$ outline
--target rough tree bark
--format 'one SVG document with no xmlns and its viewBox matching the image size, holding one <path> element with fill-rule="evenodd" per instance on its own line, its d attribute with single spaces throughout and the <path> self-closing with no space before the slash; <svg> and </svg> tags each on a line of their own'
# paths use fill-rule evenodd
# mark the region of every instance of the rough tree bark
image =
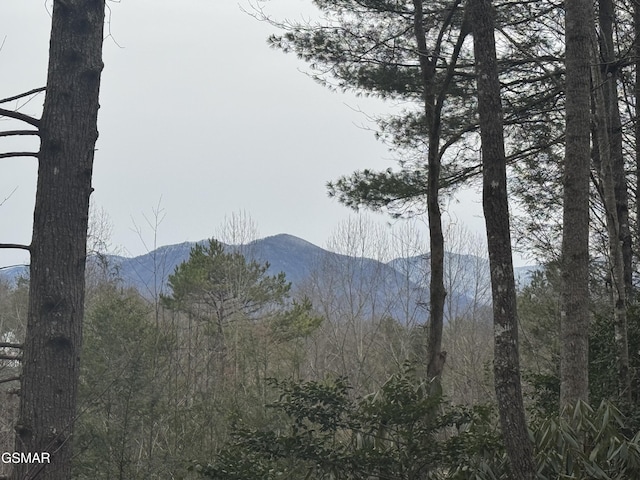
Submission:
<svg viewBox="0 0 640 480">
<path fill-rule="evenodd" d="M 636 190 L 635 202 L 636 218 L 640 220 L 640 127 L 640 100 L 640 2 L 633 2 L 633 15 L 635 39 L 634 46 L 634 57 L 635 81 L 634 86 L 635 108 L 635 116 L 636 120 L 634 126 L 635 146 L 636 180 L 635 186 Z M 636 220 L 636 238 L 640 240 L 640 221 Z"/>
<path fill-rule="evenodd" d="M 494 28 L 494 13 L 490 0 L 470 0 L 469 5 L 473 31 L 475 64 L 477 80 L 479 120 L 481 140 L 483 172 L 483 206 L 487 235 L 493 305 L 495 354 L 494 365 L 495 387 L 499 410 L 502 431 L 513 477 L 517 479 L 533 479 L 535 475 L 535 464 L 533 460 L 533 448 L 527 428 L 521 388 L 515 282 L 513 270 L 506 174 L 506 160 L 504 142 L 503 117 L 496 54 Z"/>
<path fill-rule="evenodd" d="M 632 238 L 629 220 L 629 205 L 625 167 L 624 162 L 622 126 L 618 95 L 618 83 L 620 76 L 619 68 L 614 47 L 614 24 L 615 16 L 613 0 L 600 0 L 598 4 L 598 22 L 600 30 L 599 41 L 600 59 L 596 60 L 596 65 L 601 65 L 600 74 L 603 82 L 599 83 L 604 94 L 606 128 L 614 187 L 615 201 L 615 208 L 618 221 L 617 239 L 620 243 L 623 265 L 623 277 L 625 292 L 627 300 L 632 297 L 633 290 L 632 275 Z"/>
<path fill-rule="evenodd" d="M 634 127 L 635 147 L 635 154 L 636 180 L 635 184 L 636 190 L 635 201 L 636 223 L 635 234 L 636 242 L 640 242 L 640 144 L 640 113 L 640 2 L 633 2 L 633 17 L 635 38 L 633 51 L 634 55 L 634 59 L 635 81 L 634 86 L 635 108 L 635 123 Z M 634 368 L 633 377 L 633 382 L 635 386 L 640 385 L 640 370 Z M 633 394 L 637 400 L 640 393 L 636 388 Z M 636 251 L 636 262 L 638 257 Z M 633 294 L 630 298 L 634 298 Z"/>
<path fill-rule="evenodd" d="M 102 67 L 102 49 L 105 0 L 54 0 L 53 7 L 47 87 L 43 113 L 39 128 L 41 141 L 31 252 L 29 309 L 24 347 L 20 413 L 16 429 L 16 452 L 50 453 L 50 464 L 15 464 L 13 479 L 64 480 L 71 478 L 72 438 L 75 417 L 84 303 L 84 279 L 88 214 L 95 143 L 98 135 L 97 128 L 98 97 Z"/>
<path fill-rule="evenodd" d="M 613 3 L 609 0 L 600 0 L 599 5 L 600 47 L 598 52 L 595 30 L 592 32 L 593 56 L 592 78 L 595 112 L 595 134 L 601 186 L 602 199 L 605 208 L 609 250 L 609 267 L 611 275 L 614 327 L 614 338 L 616 346 L 620 397 L 631 402 L 631 379 L 629 365 L 627 314 L 627 299 L 632 287 L 631 256 L 631 241 L 628 221 L 628 212 L 622 143 L 622 133 L 617 91 L 617 73 L 613 65 L 615 60 L 613 38 Z"/>
<path fill-rule="evenodd" d="M 422 79 L 426 128 L 429 133 L 428 164 L 428 181 L 427 208 L 430 239 L 430 291 L 429 314 L 429 329 L 427 347 L 427 376 L 429 380 L 440 379 L 444 362 L 437 362 L 441 354 L 441 346 L 443 325 L 444 307 L 446 292 L 444 286 L 444 240 L 439 202 L 439 185 L 440 167 L 437 142 L 434 149 L 434 137 L 437 138 L 437 134 L 434 130 L 435 113 L 434 108 L 434 85 L 436 57 L 429 55 L 423 24 L 423 15 L 422 0 L 413 0 L 414 8 L 414 32 L 418 48 L 419 61 Z"/>
<path fill-rule="evenodd" d="M 441 162 L 440 154 L 441 122 L 441 114 L 448 88 L 453 78 L 453 74 L 464 40 L 469 33 L 468 24 L 465 19 L 458 35 L 458 39 L 448 63 L 447 71 L 436 93 L 436 63 L 440 55 L 442 39 L 450 26 L 454 14 L 461 4 L 461 0 L 454 0 L 448 14 L 442 24 L 433 50 L 430 54 L 427 44 L 424 26 L 423 0 L 413 0 L 414 10 L 414 34 L 418 50 L 420 68 L 423 90 L 425 121 L 428 137 L 427 169 L 428 173 L 427 198 L 427 207 L 430 241 L 430 288 L 429 331 L 427 345 L 427 378 L 438 383 L 446 360 L 446 352 L 442 352 L 442 340 L 445 299 L 447 294 L 444 284 L 444 257 L 445 251 L 441 212 L 439 202 L 439 193 Z"/>
<path fill-rule="evenodd" d="M 588 0 L 565 0 L 566 82 L 566 138 L 564 171 L 562 260 L 561 323 L 561 384 L 560 401 L 561 407 L 574 404 L 579 400 L 588 401 L 588 342 L 589 320 L 589 192 L 590 170 L 590 53 L 591 31 L 594 27 L 593 18 L 593 4 Z"/>
</svg>

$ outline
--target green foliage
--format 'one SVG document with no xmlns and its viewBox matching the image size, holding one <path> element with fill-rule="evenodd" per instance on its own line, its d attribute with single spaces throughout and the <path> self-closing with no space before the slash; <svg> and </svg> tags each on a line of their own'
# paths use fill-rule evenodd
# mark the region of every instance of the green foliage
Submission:
<svg viewBox="0 0 640 480">
<path fill-rule="evenodd" d="M 162 400 L 165 388 L 166 361 L 174 341 L 151 323 L 151 307 L 134 292 L 121 292 L 114 288 L 106 288 L 100 293 L 87 313 L 85 322 L 81 376 L 79 390 L 79 416 L 77 424 L 74 469 L 74 479 L 127 478 L 159 478 L 159 471 L 167 467 L 159 463 L 152 452 L 160 432 L 158 425 L 164 414 Z"/>
<path fill-rule="evenodd" d="M 19 277 L 13 286 L 0 277 L 0 341 L 13 342 L 19 338 L 23 338 L 26 325 L 27 310 L 28 306 L 29 280 L 23 277 Z"/>
<path fill-rule="evenodd" d="M 617 348 L 615 344 L 613 316 L 609 308 L 604 312 L 598 311 L 594 314 L 591 326 L 589 347 L 590 361 L 590 398 L 593 403 L 606 400 L 617 402 L 626 415 L 634 418 L 634 426 L 640 427 L 640 412 L 636 406 L 640 400 L 640 388 L 638 376 L 632 377 L 632 405 L 627 405 L 620 403 L 625 396 L 620 390 L 617 359 Z M 627 309 L 628 335 L 628 341 L 630 368 L 632 372 L 640 372 L 640 356 L 631 352 L 640 352 L 640 309 L 636 303 Z"/>
<path fill-rule="evenodd" d="M 350 398 L 350 387 L 345 378 L 322 382 L 273 381 L 273 386 L 280 391 L 280 398 L 271 407 L 288 415 L 289 423 L 262 430 L 237 427 L 232 441 L 216 458 L 214 463 L 206 466 L 199 464 L 192 467 L 206 477 L 235 480 L 288 478 L 305 479 L 355 479 L 382 478 L 405 479 L 476 478 L 470 472 L 470 467 L 476 456 L 481 456 L 486 465 L 491 465 L 500 461 L 501 445 L 491 409 L 483 407 L 469 408 L 447 408 L 440 396 L 428 395 L 429 386 L 416 380 L 415 375 L 409 369 L 402 374 L 394 375 L 374 394 L 354 399 Z"/>
<path fill-rule="evenodd" d="M 550 414 L 556 411 L 559 400 L 560 334 L 559 304 L 560 276 L 557 264 L 551 263 L 542 271 L 535 272 L 530 283 L 520 291 L 518 299 L 518 310 L 521 328 L 521 353 L 525 367 L 524 379 L 531 385 L 531 395 L 540 411 Z M 625 405 L 624 396 L 620 390 L 617 369 L 617 348 L 615 343 L 612 307 L 610 303 L 610 286 L 602 282 L 598 275 L 599 265 L 594 265 L 592 269 L 591 290 L 592 303 L 591 308 L 592 318 L 589 335 L 589 377 L 590 401 L 595 405 L 604 400 L 615 402 L 622 409 L 629 419 L 633 419 L 633 425 L 639 425 L 636 405 L 640 397 L 640 388 L 637 377 L 632 384 L 633 405 Z M 640 351 L 640 310 L 635 304 L 627 308 L 629 352 Z M 634 371 L 640 371 L 640 357 L 630 354 L 630 368 Z"/>
<path fill-rule="evenodd" d="M 255 261 L 249 261 L 239 252 L 226 253 L 223 243 L 211 238 L 206 246 L 198 244 L 192 248 L 188 260 L 178 266 L 173 274 L 169 276 L 168 284 L 172 291 L 171 295 L 162 297 L 163 304 L 170 309 L 179 310 L 198 316 L 213 314 L 217 322 L 225 323 L 237 315 L 253 315 L 274 304 L 282 305 L 289 294 L 291 286 L 286 280 L 283 272 L 270 277 L 266 273 L 270 264 L 261 264 Z M 207 307 L 202 311 L 203 306 Z"/>
<path fill-rule="evenodd" d="M 629 439 L 626 434 L 625 419 L 618 409 L 608 402 L 604 402 L 595 410 L 585 403 L 579 402 L 575 407 L 566 409 L 559 417 L 552 417 L 543 421 L 535 430 L 538 470 L 538 480 L 571 478 L 580 479 L 587 478 L 597 480 L 626 480 L 640 477 L 640 432 Z"/>
<path fill-rule="evenodd" d="M 448 405 L 441 396 L 428 395 L 429 386 L 418 381 L 410 369 L 401 374 L 394 375 L 376 393 L 351 399 L 349 384 L 345 378 L 316 382 L 273 381 L 272 385 L 280 392 L 280 398 L 270 406 L 289 419 L 259 430 L 240 423 L 236 425 L 231 441 L 210 464 L 194 463 L 190 469 L 204 477 L 225 480 L 325 479 L 340 480 L 397 479 L 426 480 L 511 480 L 511 476 L 493 408 L 488 406 L 463 407 Z M 532 435 L 535 443 L 538 480 L 575 479 L 621 480 L 640 477 L 640 433 L 629 437 L 626 417 L 610 403 L 604 402 L 595 410 L 583 402 L 560 413 L 534 417 Z"/>
<path fill-rule="evenodd" d="M 560 338 L 559 293 L 560 274 L 557 265 L 551 263 L 542 270 L 533 272 L 530 283 L 520 290 L 518 296 L 518 313 L 520 325 L 520 349 L 523 367 L 523 377 L 527 385 L 528 395 L 533 401 L 532 407 L 541 415 L 555 415 L 558 411 L 560 379 L 559 375 L 560 355 Z"/>
<path fill-rule="evenodd" d="M 327 186 L 330 197 L 335 197 L 343 204 L 355 210 L 364 207 L 377 211 L 388 208 L 395 212 L 395 216 L 400 216 L 404 209 L 399 207 L 408 203 L 409 199 L 418 203 L 426 199 L 426 172 L 422 170 L 403 170 L 399 172 L 395 172 L 390 169 L 380 172 L 376 172 L 366 169 L 361 171 L 357 171 L 349 176 L 344 176 L 334 182 L 328 182 Z"/>
<path fill-rule="evenodd" d="M 277 342 L 285 342 L 306 337 L 318 329 L 323 320 L 322 317 L 312 314 L 312 305 L 310 300 L 306 297 L 299 301 L 293 300 L 291 307 L 275 316 L 271 323 L 271 334 Z"/>
<path fill-rule="evenodd" d="M 413 27 L 414 6 L 410 0 L 315 0 L 323 16 L 318 22 L 283 22 L 275 24 L 284 31 L 269 38 L 271 46 L 295 54 L 309 64 L 312 77 L 324 85 L 361 94 L 402 101 L 404 108 L 392 116 L 378 119 L 378 136 L 400 153 L 399 169 L 381 171 L 361 170 L 328 184 L 330 194 L 350 207 L 384 208 L 397 216 L 422 211 L 425 197 L 426 174 L 424 158 L 430 135 L 440 134 L 442 139 L 436 146 L 442 165 L 441 181 L 443 187 L 457 185 L 480 173 L 477 152 L 477 123 L 475 83 L 471 43 L 465 40 L 457 52 L 456 43 L 470 31 L 463 2 L 423 2 L 423 23 L 429 57 L 434 63 L 434 76 L 429 86 L 430 94 L 425 97 Z M 561 29 L 556 20 L 562 16 L 558 5 L 547 2 L 504 2 L 495 6 L 501 34 L 498 65 L 504 82 L 503 95 L 505 130 L 511 150 L 507 152 L 511 161 L 527 159 L 534 167 L 543 156 L 555 173 L 563 135 L 564 117 L 558 102 L 562 95 L 563 75 Z M 540 186 L 541 182 L 525 167 L 516 170 L 518 193 L 527 194 L 531 185 Z M 437 117 L 437 129 L 430 133 L 425 118 L 425 99 Z"/>
<path fill-rule="evenodd" d="M 0 354 L 7 357 L 0 360 L 0 409 L 0 451 L 13 451 L 15 439 L 15 420 L 18 416 L 19 406 L 19 397 L 18 393 L 21 367 L 20 362 L 9 359 L 20 355 L 20 350 L 15 348 L 0 347 Z M 0 342 L 11 344 L 17 344 L 24 335 L 28 303 L 28 281 L 22 278 L 17 279 L 16 284 L 12 285 L 0 277 Z M 0 464 L 0 477 L 6 472 Z"/>
<path fill-rule="evenodd" d="M 509 480 L 510 476 L 494 410 L 485 406 L 463 407 L 450 405 L 442 396 L 432 394 L 411 368 L 392 376 L 371 394 L 360 395 L 343 376 L 324 381 L 265 380 L 270 376 L 308 378 L 302 367 L 311 339 L 320 334 L 323 326 L 307 298 L 249 316 L 237 315 L 225 327 L 229 344 L 228 368 L 218 378 L 208 366 L 212 356 L 207 346 L 206 316 L 176 312 L 174 316 L 154 316 L 151 307 L 136 294 L 107 285 L 97 290 L 87 311 L 83 357 L 74 478 L 214 478 L 223 480 L 328 479 L 356 480 L 383 479 Z M 551 271 L 536 277 L 521 298 L 523 322 L 538 321 L 526 326 L 528 359 L 549 359 L 548 368 L 533 370 L 527 379 L 536 403 L 532 411 L 532 435 L 535 439 L 538 479 L 583 478 L 612 479 L 640 478 L 639 434 L 635 435 L 637 420 L 604 403 L 595 411 L 584 404 L 558 417 L 554 337 L 556 318 L 554 276 Z M 613 349 L 607 316 L 595 320 L 592 373 L 594 381 L 606 378 Z M 210 466 L 190 459 L 214 459 Z M 622 405 L 622 412 L 633 412 L 634 406 Z M 393 341 L 382 335 L 381 344 Z"/>
</svg>

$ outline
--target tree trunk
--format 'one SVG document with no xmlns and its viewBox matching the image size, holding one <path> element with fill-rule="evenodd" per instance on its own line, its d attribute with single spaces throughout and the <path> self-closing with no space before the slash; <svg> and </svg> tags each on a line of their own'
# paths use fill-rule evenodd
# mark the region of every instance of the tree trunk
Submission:
<svg viewBox="0 0 640 480">
<path fill-rule="evenodd" d="M 609 261 L 612 283 L 614 333 L 617 355 L 620 397 L 631 401 L 631 383 L 629 365 L 627 316 L 627 296 L 631 291 L 631 242 L 628 224 L 628 211 L 623 157 L 621 124 L 617 93 L 617 72 L 609 67 L 614 63 L 612 22 L 613 18 L 613 3 L 609 0 L 600 0 L 599 5 L 600 47 L 600 59 L 597 50 L 593 52 L 592 77 L 594 86 L 595 122 L 603 197 L 603 201 L 605 209 L 609 248 Z M 592 41 L 595 50 L 596 41 L 595 32 L 592 32 Z"/>
<path fill-rule="evenodd" d="M 591 31 L 593 27 L 593 6 L 588 0 L 565 0 L 566 70 L 566 138 L 564 171 L 561 312 L 561 385 L 560 400 L 561 406 L 574 404 L 579 400 L 588 401 L 588 341 L 589 319 L 589 192 L 590 168 L 590 52 Z"/>
<path fill-rule="evenodd" d="M 597 84 L 601 86 L 604 93 L 605 117 L 606 123 L 614 191 L 616 216 L 618 221 L 617 239 L 620 243 L 623 273 L 623 280 L 626 299 L 631 298 L 633 289 L 632 278 L 632 239 L 629 221 L 629 205 L 626 174 L 624 164 L 622 126 L 618 97 L 619 68 L 616 64 L 616 57 L 614 49 L 613 27 L 614 23 L 614 5 L 612 0 L 599 0 L 600 52 L 601 59 L 597 60 L 596 65 L 602 64 L 601 74 L 603 82 Z"/>
<path fill-rule="evenodd" d="M 633 2 L 634 33 L 635 35 L 634 49 L 635 59 L 634 65 L 635 69 L 635 82 L 634 86 L 635 108 L 635 123 L 634 127 L 635 147 L 636 179 L 636 195 L 635 199 L 636 221 L 636 237 L 640 243 L 640 120 L 640 29 L 640 2 Z"/>
<path fill-rule="evenodd" d="M 435 101 L 434 87 L 436 55 L 429 56 L 423 24 L 423 7 L 422 0 L 413 0 L 414 6 L 414 32 L 417 44 L 424 94 L 425 121 L 429 139 L 428 150 L 428 182 L 427 207 L 430 241 L 430 287 L 429 330 L 427 346 L 427 380 L 439 382 L 446 355 L 442 354 L 441 348 L 443 328 L 444 308 L 446 293 L 444 285 L 444 240 L 439 202 L 440 161 L 439 154 L 439 127 L 436 123 L 434 107 Z"/>
<path fill-rule="evenodd" d="M 634 129 L 635 145 L 636 181 L 635 185 L 636 189 L 635 200 L 636 222 L 636 242 L 640 243 L 640 120 L 640 24 L 640 2 L 633 2 L 633 15 L 635 39 L 633 53 L 634 51 L 635 82 L 634 86 L 635 108 L 635 122 Z M 633 385 L 640 386 L 640 369 L 634 369 Z M 631 393 L 637 398 L 640 394 L 637 390 Z M 629 298 L 635 300 L 633 293 Z M 638 253 L 636 251 L 636 262 Z M 638 249 L 638 243 L 635 248 Z"/>
<path fill-rule="evenodd" d="M 97 128 L 98 95 L 102 68 L 102 47 L 105 0 L 56 0 L 53 4 L 52 25 L 47 89 L 40 129 L 41 142 L 31 252 L 29 309 L 24 350 L 20 413 L 16 430 L 16 452 L 50 453 L 50 463 L 16 464 L 13 475 L 14 479 L 63 480 L 71 479 L 72 438 L 75 416 L 84 305 L 84 279 L 89 200 L 95 144 L 98 135 Z"/>
<path fill-rule="evenodd" d="M 512 259 L 506 173 L 506 159 L 504 145 L 503 117 L 495 46 L 493 9 L 490 0 L 470 0 L 469 6 L 473 32 L 475 64 L 477 81 L 479 119 L 483 166 L 483 206 L 487 235 L 493 303 L 495 355 L 494 364 L 495 386 L 503 435 L 514 479 L 533 479 L 535 475 L 535 465 L 533 459 L 533 447 L 530 440 L 526 423 L 520 379 L 518 331 L 515 282 Z"/>
</svg>

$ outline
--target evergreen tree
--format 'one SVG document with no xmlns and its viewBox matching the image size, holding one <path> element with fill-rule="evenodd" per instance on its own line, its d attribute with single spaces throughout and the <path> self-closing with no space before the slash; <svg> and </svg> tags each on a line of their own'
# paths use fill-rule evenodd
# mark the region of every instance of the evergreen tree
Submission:
<svg viewBox="0 0 640 480">
<path fill-rule="evenodd" d="M 28 318 L 23 350 L 20 396 L 20 412 L 15 427 L 16 435 L 15 452 L 35 454 L 50 453 L 50 463 L 34 464 L 25 462 L 14 465 L 13 479 L 61 480 L 70 478 L 77 391 L 79 378 L 85 293 L 85 270 L 89 199 L 92 192 L 92 172 L 97 131 L 98 99 L 103 66 L 102 53 L 105 7 L 105 0 L 53 0 L 47 83 L 42 118 L 35 119 L 23 114 L 0 109 L 0 114 L 23 121 L 38 130 L 25 133 L 40 136 L 39 153 L 11 153 L 3 156 L 38 156 L 38 170 L 32 238 L 30 246 L 19 246 L 30 251 L 30 288 Z"/>
</svg>

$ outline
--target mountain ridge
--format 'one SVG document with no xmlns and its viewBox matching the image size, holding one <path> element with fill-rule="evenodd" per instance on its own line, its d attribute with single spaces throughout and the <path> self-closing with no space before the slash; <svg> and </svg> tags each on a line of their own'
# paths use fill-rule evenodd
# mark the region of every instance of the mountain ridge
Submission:
<svg viewBox="0 0 640 480">
<path fill-rule="evenodd" d="M 385 263 L 372 258 L 351 256 L 330 251 L 298 237 L 285 233 L 281 233 L 252 241 L 243 245 L 224 245 L 227 250 L 237 249 L 250 259 L 269 264 L 268 274 L 273 275 L 283 271 L 294 288 L 301 288 L 313 281 L 312 277 L 322 271 L 324 275 L 336 278 L 348 275 L 362 287 L 371 284 L 370 298 L 379 301 L 403 294 L 412 298 L 410 302 L 424 303 L 428 297 L 428 281 L 429 275 L 428 254 L 409 257 L 397 257 Z M 154 296 L 161 292 L 167 293 L 167 279 L 179 264 L 187 260 L 194 245 L 209 241 L 202 240 L 161 246 L 145 254 L 129 257 L 118 255 L 101 255 L 94 257 L 95 263 L 107 268 L 126 287 L 134 287 L 147 296 Z M 458 307 L 463 308 L 475 299 L 485 304 L 490 303 L 489 275 L 488 260 L 478 257 L 447 252 L 445 260 L 445 285 L 448 291 L 448 299 Z M 27 273 L 26 267 L 0 270 L 0 278 L 14 283 L 18 277 Z M 521 286 L 527 285 L 531 274 L 540 267 L 519 267 L 515 272 Z"/>
</svg>

